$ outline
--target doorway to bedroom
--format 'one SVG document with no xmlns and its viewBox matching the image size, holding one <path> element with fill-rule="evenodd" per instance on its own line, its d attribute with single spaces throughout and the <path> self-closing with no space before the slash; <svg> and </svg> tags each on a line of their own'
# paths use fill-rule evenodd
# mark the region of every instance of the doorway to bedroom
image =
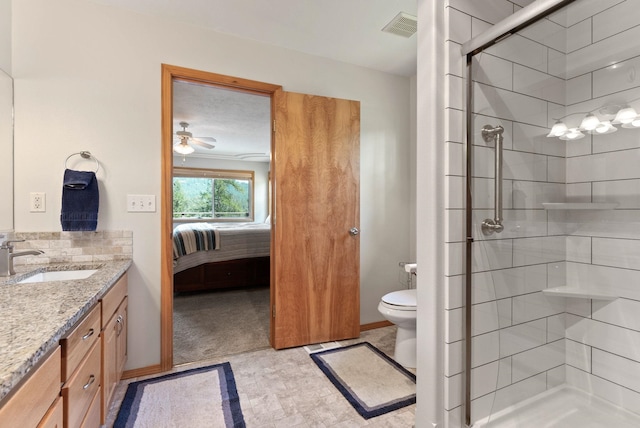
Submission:
<svg viewBox="0 0 640 428">
<path fill-rule="evenodd" d="M 173 83 L 173 142 L 172 215 L 174 242 L 173 287 L 173 365 L 195 362 L 269 347 L 269 316 L 270 202 L 269 182 L 271 139 L 271 101 L 269 96 L 204 83 L 175 79 Z"/>
<path fill-rule="evenodd" d="M 358 101 L 284 91 L 277 85 L 162 64 L 162 146 L 161 277 L 161 372 L 174 367 L 174 243 L 182 246 L 193 245 L 199 240 L 210 249 L 225 245 L 224 229 L 203 232 L 203 227 L 194 227 L 190 239 L 180 235 L 174 240 L 173 178 L 175 147 L 188 144 L 200 136 L 190 131 L 175 131 L 173 112 L 174 82 L 181 81 L 263 96 L 270 100 L 273 120 L 271 127 L 271 157 L 267 191 L 272 201 L 266 223 L 271 226 L 269 261 L 269 316 L 270 345 L 277 349 L 355 338 L 359 336 L 360 328 L 359 170 L 360 154 L 360 105 Z M 223 271 L 227 276 L 247 275 L 251 278 L 260 277 L 265 265 L 257 256 L 237 262 L 250 264 Z M 221 274 L 220 270 L 209 272 L 211 263 L 206 262 L 199 271 L 191 272 L 195 278 L 204 277 L 204 281 Z M 257 211 L 245 213 L 245 218 L 258 219 Z M 179 153 L 176 167 L 187 157 Z M 218 210 L 213 208 L 206 213 L 212 218 Z M 216 142 L 199 138 L 203 142 L 213 146 Z M 199 137 L 217 138 L 214 134 Z M 189 129 L 179 122 L 180 129 Z M 195 224 L 208 223 L 203 219 Z"/>
</svg>

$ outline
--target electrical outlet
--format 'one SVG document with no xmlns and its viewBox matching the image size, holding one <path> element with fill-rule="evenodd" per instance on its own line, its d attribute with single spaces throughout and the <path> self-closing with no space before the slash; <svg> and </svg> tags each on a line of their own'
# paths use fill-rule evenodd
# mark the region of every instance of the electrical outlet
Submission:
<svg viewBox="0 0 640 428">
<path fill-rule="evenodd" d="M 156 208 L 155 195 L 127 195 L 127 212 L 155 212 Z"/>
<path fill-rule="evenodd" d="M 30 192 L 30 212 L 46 212 L 46 197 L 44 192 Z"/>
</svg>

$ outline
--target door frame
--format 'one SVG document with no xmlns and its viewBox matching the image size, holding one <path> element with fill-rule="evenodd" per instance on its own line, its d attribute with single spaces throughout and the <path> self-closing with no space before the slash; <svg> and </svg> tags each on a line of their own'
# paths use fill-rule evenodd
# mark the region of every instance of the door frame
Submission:
<svg viewBox="0 0 640 428">
<path fill-rule="evenodd" d="M 172 148 L 173 134 L 173 79 L 189 82 L 205 84 L 213 86 L 256 94 L 270 97 L 272 114 L 273 119 L 273 94 L 282 87 L 277 85 L 208 72 L 165 64 L 162 64 L 161 87 L 161 205 L 161 306 L 160 310 L 161 318 L 161 352 L 160 371 L 166 371 L 173 368 L 173 249 L 172 241 L 173 221 L 172 185 L 173 171 L 173 152 Z M 270 316 L 270 340 L 273 341 L 272 321 Z M 273 154 L 273 132 L 271 138 L 271 151 Z M 270 191 L 273 192 L 274 182 L 270 183 Z M 271 254 L 273 255 L 274 249 L 272 245 Z"/>
</svg>

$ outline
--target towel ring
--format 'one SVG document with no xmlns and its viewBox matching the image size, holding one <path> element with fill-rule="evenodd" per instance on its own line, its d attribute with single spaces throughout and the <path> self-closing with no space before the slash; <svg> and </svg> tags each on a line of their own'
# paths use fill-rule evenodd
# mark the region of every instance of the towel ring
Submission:
<svg viewBox="0 0 640 428">
<path fill-rule="evenodd" d="M 99 169 L 100 165 L 96 157 L 91 155 L 92 154 L 88 151 L 82 151 L 71 154 L 67 157 L 64 164 L 66 170 L 67 168 L 68 170 L 67 164 L 70 158 L 74 156 L 79 155 L 84 159 L 93 159 L 96 165 L 96 169 L 95 169 L 94 173 L 97 173 Z"/>
</svg>

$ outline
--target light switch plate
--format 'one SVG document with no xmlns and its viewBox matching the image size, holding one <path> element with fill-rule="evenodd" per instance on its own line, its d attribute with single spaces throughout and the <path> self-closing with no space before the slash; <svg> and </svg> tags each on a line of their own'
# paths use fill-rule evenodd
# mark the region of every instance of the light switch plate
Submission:
<svg viewBox="0 0 640 428">
<path fill-rule="evenodd" d="M 127 195 L 127 212 L 156 212 L 156 204 L 155 195 Z"/>
</svg>

